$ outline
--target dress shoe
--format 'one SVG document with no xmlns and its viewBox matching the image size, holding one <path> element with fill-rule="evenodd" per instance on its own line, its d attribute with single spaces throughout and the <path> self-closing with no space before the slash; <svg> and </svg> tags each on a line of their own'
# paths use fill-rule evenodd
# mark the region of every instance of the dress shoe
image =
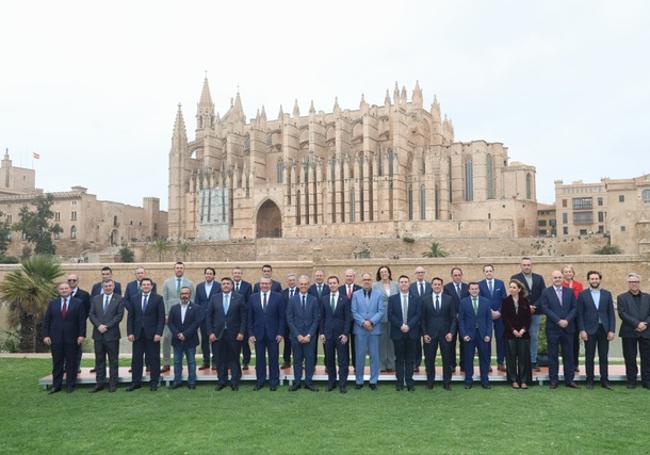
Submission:
<svg viewBox="0 0 650 455">
<path fill-rule="evenodd" d="M 628 383 L 626 387 L 628 388 L 626 389 L 634 389 L 636 388 L 636 384 Z"/>
<path fill-rule="evenodd" d="M 150 387 L 150 391 L 157 391 L 158 389 L 158 385 L 156 384 L 151 384 Z"/>
<path fill-rule="evenodd" d="M 127 387 L 126 392 L 131 392 L 133 391 L 141 388 L 141 385 L 139 384 L 131 384 L 131 385 Z"/>
<path fill-rule="evenodd" d="M 54 394 L 61 391 L 61 388 L 59 387 L 53 387 L 55 388 L 51 388 L 48 392 L 48 394 Z"/>
<path fill-rule="evenodd" d="M 412 392 L 416 391 L 415 390 L 415 386 L 407 386 L 407 391 Z"/>
<path fill-rule="evenodd" d="M 231 385 L 231 390 L 234 391 L 239 391 L 239 386 L 237 385 Z"/>
<path fill-rule="evenodd" d="M 149 373 L 150 372 L 150 368 L 148 367 L 145 368 L 145 373 Z"/>
<path fill-rule="evenodd" d="M 97 369 L 93 368 L 88 372 L 93 373 L 97 372 L 96 371 L 96 370 Z M 77 371 L 80 372 L 80 371 L 81 370 Z"/>
<path fill-rule="evenodd" d="M 414 372 L 415 373 L 419 373 L 420 371 L 420 367 L 415 367 Z"/>
<path fill-rule="evenodd" d="M 175 390 L 182 387 L 182 384 L 180 383 L 174 383 L 171 387 L 172 390 Z"/>
<path fill-rule="evenodd" d="M 528 389 L 528 385 L 526 383 L 522 383 L 521 385 L 521 389 Z"/>
<path fill-rule="evenodd" d="M 115 385 L 109 385 L 108 393 L 112 393 L 116 392 L 117 388 L 117 386 Z"/>
<path fill-rule="evenodd" d="M 291 363 L 289 362 L 285 362 L 281 365 L 281 369 L 287 369 L 291 367 Z"/>
<path fill-rule="evenodd" d="M 269 390 L 272 392 L 277 391 L 277 386 L 273 385 L 274 386 L 270 386 Z"/>
<path fill-rule="evenodd" d="M 426 387 L 428 390 L 432 390 L 434 387 L 434 383 L 432 382 L 427 382 Z"/>
<path fill-rule="evenodd" d="M 396 391 L 402 391 L 404 387 L 402 386 L 404 385 L 396 385 L 395 388 Z"/>
<path fill-rule="evenodd" d="M 485 389 L 491 389 L 491 386 L 488 384 L 482 384 L 482 388 Z"/>
<path fill-rule="evenodd" d="M 363 384 L 355 384 L 355 390 L 361 390 L 363 388 Z"/>
<path fill-rule="evenodd" d="M 601 387 L 608 390 L 613 390 L 612 386 L 607 382 L 603 382 L 602 384 L 601 382 Z"/>
<path fill-rule="evenodd" d="M 218 384 L 215 388 L 216 391 L 220 391 L 226 388 L 227 385 L 225 384 Z"/>
<path fill-rule="evenodd" d="M 347 393 L 347 388 L 346 386 L 342 386 L 341 388 L 340 386 L 340 393 L 344 394 Z"/>
<path fill-rule="evenodd" d="M 326 389 L 327 392 L 330 392 L 336 388 L 336 386 L 332 384 L 330 385 L 328 385 Z"/>
<path fill-rule="evenodd" d="M 578 389 L 580 387 L 576 384 L 577 383 L 571 382 L 567 384 L 566 383 L 566 387 L 574 389 Z"/>
<path fill-rule="evenodd" d="M 451 385 L 449 383 L 445 383 L 444 385 L 443 383 L 443 389 L 447 391 L 450 391 L 451 389 Z"/>
<path fill-rule="evenodd" d="M 502 364 L 499 364 L 497 368 L 497 370 L 501 372 L 505 372 L 507 371 L 506 367 Z"/>
<path fill-rule="evenodd" d="M 242 371 L 247 371 L 249 370 L 249 366 L 248 364 L 244 364 L 242 367 Z"/>
<path fill-rule="evenodd" d="M 549 387 L 551 389 L 556 389 L 558 388 L 558 384 L 556 383 L 551 383 Z"/>
<path fill-rule="evenodd" d="M 320 390 L 317 387 L 312 384 L 308 384 L 307 386 L 306 384 L 304 388 L 312 392 L 317 392 Z"/>
<path fill-rule="evenodd" d="M 472 388 L 472 384 L 466 384 L 465 383 L 464 387 L 467 391 L 468 390 Z"/>
<path fill-rule="evenodd" d="M 196 385 L 194 384 L 188 384 L 188 389 L 190 390 L 194 390 L 196 389 Z"/>
<path fill-rule="evenodd" d="M 254 388 L 254 391 L 258 391 L 264 388 L 264 384 L 256 384 Z"/>
<path fill-rule="evenodd" d="M 541 368 L 536 366 L 536 367 L 533 368 L 533 371 L 536 372 L 541 372 Z"/>
<path fill-rule="evenodd" d="M 162 369 L 161 367 L 160 374 L 165 373 L 170 371 L 170 365 L 164 365 Z"/>
<path fill-rule="evenodd" d="M 129 368 L 128 371 L 130 373 L 132 373 L 132 368 Z"/>
<path fill-rule="evenodd" d="M 580 369 L 577 365 L 574 370 L 576 372 L 580 372 Z"/>
<path fill-rule="evenodd" d="M 374 391 L 377 390 L 377 384 L 369 384 L 370 389 Z"/>
<path fill-rule="evenodd" d="M 462 373 L 465 371 L 463 367 L 461 367 L 460 370 L 461 374 Z"/>
<path fill-rule="evenodd" d="M 206 370 L 210 369 L 210 365 L 208 364 L 203 364 L 202 366 L 197 369 L 200 371 Z"/>
<path fill-rule="evenodd" d="M 493 371 L 492 367 L 489 368 L 489 373 L 492 373 Z"/>
<path fill-rule="evenodd" d="M 89 390 L 89 393 L 96 393 L 101 391 L 105 388 L 104 387 L 103 385 L 96 385 L 93 389 Z"/>
<path fill-rule="evenodd" d="M 591 390 L 593 389 L 594 385 L 592 382 L 588 382 L 587 384 L 586 382 L 586 389 Z"/>
<path fill-rule="evenodd" d="M 519 389 L 520 387 L 518 383 L 514 382 L 512 384 L 512 388 L 515 389 Z"/>
<path fill-rule="evenodd" d="M 300 384 L 294 384 L 288 388 L 289 392 L 294 392 L 300 389 Z"/>
<path fill-rule="evenodd" d="M 215 367 L 214 365 L 211 369 L 211 371 L 217 371 L 216 365 Z"/>
<path fill-rule="evenodd" d="M 386 369 L 386 373 L 395 373 L 395 369 L 391 368 L 387 368 L 389 369 Z"/>
</svg>

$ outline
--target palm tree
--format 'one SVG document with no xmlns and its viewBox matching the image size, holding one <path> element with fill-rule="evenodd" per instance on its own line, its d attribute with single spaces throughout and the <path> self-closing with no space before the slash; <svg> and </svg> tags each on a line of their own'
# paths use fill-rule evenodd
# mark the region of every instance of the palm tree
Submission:
<svg viewBox="0 0 650 455">
<path fill-rule="evenodd" d="M 441 245 L 437 242 L 432 242 L 429 250 L 424 252 L 423 257 L 433 258 L 446 257 L 448 256 L 448 253 L 442 249 Z"/>
<path fill-rule="evenodd" d="M 8 305 L 8 321 L 10 328 L 18 329 L 19 347 L 20 352 L 36 352 L 45 350 L 40 337 L 43 318 L 49 300 L 56 296 L 56 280 L 63 275 L 62 269 L 52 256 L 40 255 L 35 255 L 23 262 L 20 268 L 7 274 L 4 280 L 0 285 L 0 296 L 4 304 Z"/>
<path fill-rule="evenodd" d="M 179 241 L 177 245 L 176 246 L 176 252 L 181 255 L 184 261 L 187 260 L 188 253 L 189 254 L 191 254 L 191 245 L 189 242 L 185 241 Z"/>
<path fill-rule="evenodd" d="M 153 250 L 157 252 L 159 256 L 159 262 L 162 262 L 165 254 L 170 248 L 169 242 L 165 239 L 157 239 L 152 243 Z"/>
</svg>

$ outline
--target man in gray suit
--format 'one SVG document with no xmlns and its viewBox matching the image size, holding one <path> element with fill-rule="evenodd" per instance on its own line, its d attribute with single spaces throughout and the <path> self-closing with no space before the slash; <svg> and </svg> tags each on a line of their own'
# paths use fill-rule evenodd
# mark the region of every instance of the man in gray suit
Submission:
<svg viewBox="0 0 650 455">
<path fill-rule="evenodd" d="M 96 385 L 89 393 L 95 393 L 104 389 L 106 380 L 106 357 L 108 354 L 109 366 L 109 392 L 115 392 L 117 386 L 118 374 L 119 341 L 121 336 L 119 325 L 124 315 L 124 306 L 122 297 L 114 292 L 114 282 L 111 278 L 102 283 L 103 293 L 95 296 L 91 299 L 89 318 L 93 326 L 93 332 L 92 337 L 94 341 L 95 359 Z"/>
<path fill-rule="evenodd" d="M 642 386 L 650 390 L 650 296 L 640 290 L 640 276 L 635 273 L 629 273 L 627 279 L 628 291 L 619 295 L 617 299 L 617 308 L 621 323 L 619 336 L 622 340 L 623 353 L 627 379 L 627 388 L 632 389 L 636 387 L 638 370 L 637 363 L 637 348 L 640 355 Z"/>
<path fill-rule="evenodd" d="M 164 366 L 161 370 L 161 374 L 170 371 L 171 359 L 171 348 L 172 334 L 168 326 L 168 317 L 171 307 L 180 303 L 180 291 L 183 287 L 187 287 L 191 290 L 191 295 L 195 295 L 193 282 L 184 277 L 184 263 L 180 261 L 175 263 L 174 272 L 175 276 L 167 279 L 163 285 L 163 296 L 166 318 L 165 323 L 166 323 L 163 335 L 163 341 L 162 345 Z"/>
</svg>

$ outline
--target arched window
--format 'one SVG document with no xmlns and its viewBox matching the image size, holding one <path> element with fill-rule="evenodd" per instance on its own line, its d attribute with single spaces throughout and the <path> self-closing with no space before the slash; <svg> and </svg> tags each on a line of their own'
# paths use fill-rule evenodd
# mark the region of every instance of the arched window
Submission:
<svg viewBox="0 0 650 455">
<path fill-rule="evenodd" d="M 407 190 L 408 211 L 408 220 L 413 220 L 413 210 L 414 212 L 413 203 L 413 192 L 412 185 L 409 184 Z"/>
<path fill-rule="evenodd" d="M 650 203 L 650 189 L 644 189 L 642 193 L 642 199 L 644 203 Z"/>
<path fill-rule="evenodd" d="M 70 230 L 70 238 L 72 239 L 76 239 L 78 235 L 78 231 L 76 227 L 76 226 L 73 225 Z"/>
<path fill-rule="evenodd" d="M 448 158 L 448 195 L 449 201 L 451 204 L 452 200 L 452 162 L 451 158 L 452 157 Z"/>
<path fill-rule="evenodd" d="M 284 180 L 284 162 L 281 160 L 279 160 L 276 165 L 276 179 L 277 183 L 282 184 Z"/>
<path fill-rule="evenodd" d="M 529 172 L 526 176 L 526 197 L 527 199 L 531 199 L 533 198 L 532 193 L 533 195 L 532 182 L 532 176 Z"/>
<path fill-rule="evenodd" d="M 420 193 L 419 197 L 420 207 L 420 218 L 421 220 L 425 220 L 426 216 L 426 191 L 425 186 L 423 183 L 420 187 Z"/>
<path fill-rule="evenodd" d="M 486 157 L 487 195 L 487 199 L 495 199 L 496 195 L 495 189 L 494 168 L 494 161 L 491 155 L 489 153 Z"/>
<path fill-rule="evenodd" d="M 465 201 L 473 201 L 473 163 L 471 158 L 468 158 L 465 162 Z"/>
<path fill-rule="evenodd" d="M 355 222 L 356 215 L 355 206 L 355 194 L 353 189 L 351 189 L 350 192 L 349 205 L 350 203 L 350 222 Z"/>
</svg>

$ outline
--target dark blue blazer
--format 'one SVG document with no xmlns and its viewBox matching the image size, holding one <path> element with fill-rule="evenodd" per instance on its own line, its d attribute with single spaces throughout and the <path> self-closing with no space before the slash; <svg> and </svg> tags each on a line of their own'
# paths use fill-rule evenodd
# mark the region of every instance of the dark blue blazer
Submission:
<svg viewBox="0 0 650 455">
<path fill-rule="evenodd" d="M 410 284 L 409 291 L 410 293 L 421 298 L 426 297 L 431 295 L 433 291 L 432 290 L 431 284 L 425 280 L 424 283 L 424 295 L 420 297 L 419 288 L 419 284 L 417 280 Z"/>
<path fill-rule="evenodd" d="M 281 291 L 282 293 L 282 287 L 280 283 L 274 280 L 271 280 L 271 291 L 280 293 Z M 253 289 L 253 293 L 257 293 L 260 292 L 259 282 L 254 285 Z"/>
<path fill-rule="evenodd" d="M 422 300 L 422 306 L 421 329 L 423 335 L 427 335 L 435 339 L 440 339 L 445 337 L 448 333 L 455 334 L 457 330 L 457 315 L 452 297 L 442 292 L 440 300 L 440 310 L 436 311 L 434 307 L 434 297 L 432 292 L 429 296 Z"/>
<path fill-rule="evenodd" d="M 238 293 L 244 297 L 244 303 L 247 303 L 253 291 L 252 286 L 249 282 L 242 280 L 241 280 L 240 284 L 240 288 Z M 235 283 L 233 283 L 233 291 L 235 291 Z"/>
<path fill-rule="evenodd" d="M 590 290 L 589 287 L 580 293 L 577 302 L 577 312 L 578 330 L 587 332 L 588 335 L 593 335 L 597 332 L 599 325 L 599 320 L 601 321 L 605 332 L 615 332 L 615 314 L 612 294 L 608 291 L 604 289 L 600 289 L 600 299 L 598 308 L 597 310 Z"/>
<path fill-rule="evenodd" d="M 304 312 L 302 308 L 302 302 L 300 293 L 298 293 L 288 302 L 287 313 L 287 325 L 289 326 L 291 337 L 295 339 L 300 335 L 305 336 L 310 335 L 313 339 L 319 326 L 320 314 L 320 306 L 317 298 L 309 294 L 306 295 L 306 307 Z"/>
<path fill-rule="evenodd" d="M 207 295 L 204 281 L 196 285 L 195 294 L 194 300 L 196 304 L 202 307 L 207 314 L 208 309 L 211 298 L 221 292 L 221 287 L 220 283 L 214 280 L 211 287 L 210 291 L 210 295 Z"/>
<path fill-rule="evenodd" d="M 195 303 L 190 302 L 186 311 L 184 324 L 181 320 L 181 304 L 175 304 L 170 309 L 168 320 L 168 326 L 172 334 L 171 344 L 174 346 L 195 347 L 199 344 L 198 329 L 204 318 L 204 309 Z M 185 341 L 181 341 L 176 337 L 180 332 L 186 337 Z"/>
<path fill-rule="evenodd" d="M 90 297 L 94 297 L 95 295 L 99 295 L 101 294 L 102 286 L 102 282 L 98 282 L 93 285 L 90 295 Z M 119 295 L 121 296 L 122 295 L 120 282 L 114 281 L 114 292 Z"/>
<path fill-rule="evenodd" d="M 479 295 L 486 298 L 491 301 L 491 306 L 492 310 L 501 312 L 501 305 L 503 300 L 507 295 L 504 282 L 502 280 L 494 279 L 492 295 L 490 293 L 486 279 L 479 282 Z"/>
<path fill-rule="evenodd" d="M 401 298 L 401 293 L 391 295 L 388 300 L 388 320 L 390 324 L 390 335 L 391 339 L 411 338 L 413 339 L 418 338 L 420 331 L 422 308 L 422 303 L 420 298 L 415 294 L 409 292 L 408 299 L 408 306 L 407 323 L 409 330 L 406 334 L 402 333 L 400 329 L 403 323 L 403 318 Z"/>
<path fill-rule="evenodd" d="M 253 293 L 250 297 L 248 303 L 248 332 L 249 336 L 253 336 L 260 341 L 266 336 L 273 340 L 278 336 L 284 336 L 285 324 L 285 313 L 282 295 L 280 293 L 271 291 L 269 294 L 266 310 L 262 310 L 262 293 Z"/>
<path fill-rule="evenodd" d="M 142 297 L 141 293 L 131 300 L 131 308 L 128 312 L 127 321 L 127 334 L 134 336 L 136 340 L 140 338 L 141 331 L 144 329 L 144 334 L 147 339 L 152 339 L 156 335 L 162 336 L 165 324 L 165 310 L 163 298 L 158 294 L 150 292 L 145 313 L 142 313 Z"/>
<path fill-rule="evenodd" d="M 340 286 L 338 291 L 340 295 L 341 294 L 342 294 L 347 297 L 347 286 L 344 282 L 344 284 Z M 358 290 L 363 288 L 360 286 L 356 284 L 353 284 L 353 293 Z M 351 297 L 350 300 L 351 302 Z"/>
<path fill-rule="evenodd" d="M 458 316 L 459 329 L 461 338 L 468 336 L 474 339 L 476 326 L 478 327 L 481 338 L 487 337 L 492 337 L 492 332 L 493 326 L 492 321 L 491 304 L 489 300 L 478 295 L 478 315 L 474 313 L 471 296 L 465 298 L 461 300 Z"/>
<path fill-rule="evenodd" d="M 351 329 L 352 321 L 351 304 L 346 295 L 339 292 L 335 311 L 333 312 L 331 306 L 331 294 L 323 296 L 321 299 L 320 333 L 324 335 L 326 339 L 337 338 L 341 335 L 349 336 Z"/>
<path fill-rule="evenodd" d="M 43 337 L 50 337 L 52 344 L 65 343 L 76 343 L 77 337 L 86 337 L 86 319 L 87 315 L 83 304 L 81 300 L 76 298 L 69 298 L 66 316 L 64 320 L 61 310 L 61 298 L 57 297 L 49 302 L 44 318 L 42 329 Z"/>
<path fill-rule="evenodd" d="M 242 295 L 232 291 L 227 315 L 224 311 L 223 298 L 224 294 L 220 292 L 211 298 L 206 310 L 207 325 L 208 333 L 215 334 L 218 340 L 222 338 L 224 330 L 227 324 L 230 338 L 235 339 L 238 333 L 245 334 L 247 329 L 247 306 Z"/>
<path fill-rule="evenodd" d="M 572 289 L 567 287 L 563 287 L 562 294 L 562 305 L 558 299 L 554 287 L 550 286 L 543 291 L 538 303 L 542 308 L 544 313 L 547 317 L 547 323 L 546 328 L 547 336 L 558 335 L 564 333 L 571 334 L 575 332 L 575 320 L 577 313 L 575 296 Z M 556 324 L 563 319 L 570 322 L 566 328 L 561 328 Z"/>
<path fill-rule="evenodd" d="M 317 286 L 315 283 L 310 286 L 308 290 L 308 294 L 312 295 L 318 299 L 323 296 L 328 295 L 329 295 L 330 292 L 329 287 L 325 281 L 322 285 L 322 289 L 321 296 L 319 296 L 317 290 Z"/>
<path fill-rule="evenodd" d="M 455 310 L 458 314 L 460 305 L 461 300 L 469 296 L 469 287 L 467 283 L 461 283 L 461 294 L 459 298 L 456 292 L 455 286 L 453 282 L 448 282 L 450 283 L 445 284 L 443 288 L 443 293 L 448 295 L 452 297 L 454 301 Z"/>
<path fill-rule="evenodd" d="M 124 295 L 123 301 L 128 311 L 130 308 L 131 299 L 135 299 L 140 292 L 137 280 L 133 280 L 127 284 Z M 157 291 L 156 283 L 152 283 L 152 291 L 150 292 L 156 293 Z M 115 292 L 119 293 L 116 288 Z"/>
<path fill-rule="evenodd" d="M 516 279 L 522 283 L 526 289 L 528 294 L 527 298 L 531 305 L 535 305 L 537 307 L 534 315 L 542 314 L 542 310 L 537 303 L 546 287 L 544 279 L 541 275 L 532 272 L 532 289 L 529 288 L 528 283 L 525 278 L 523 273 L 519 273 L 514 275 L 510 279 Z"/>
</svg>

